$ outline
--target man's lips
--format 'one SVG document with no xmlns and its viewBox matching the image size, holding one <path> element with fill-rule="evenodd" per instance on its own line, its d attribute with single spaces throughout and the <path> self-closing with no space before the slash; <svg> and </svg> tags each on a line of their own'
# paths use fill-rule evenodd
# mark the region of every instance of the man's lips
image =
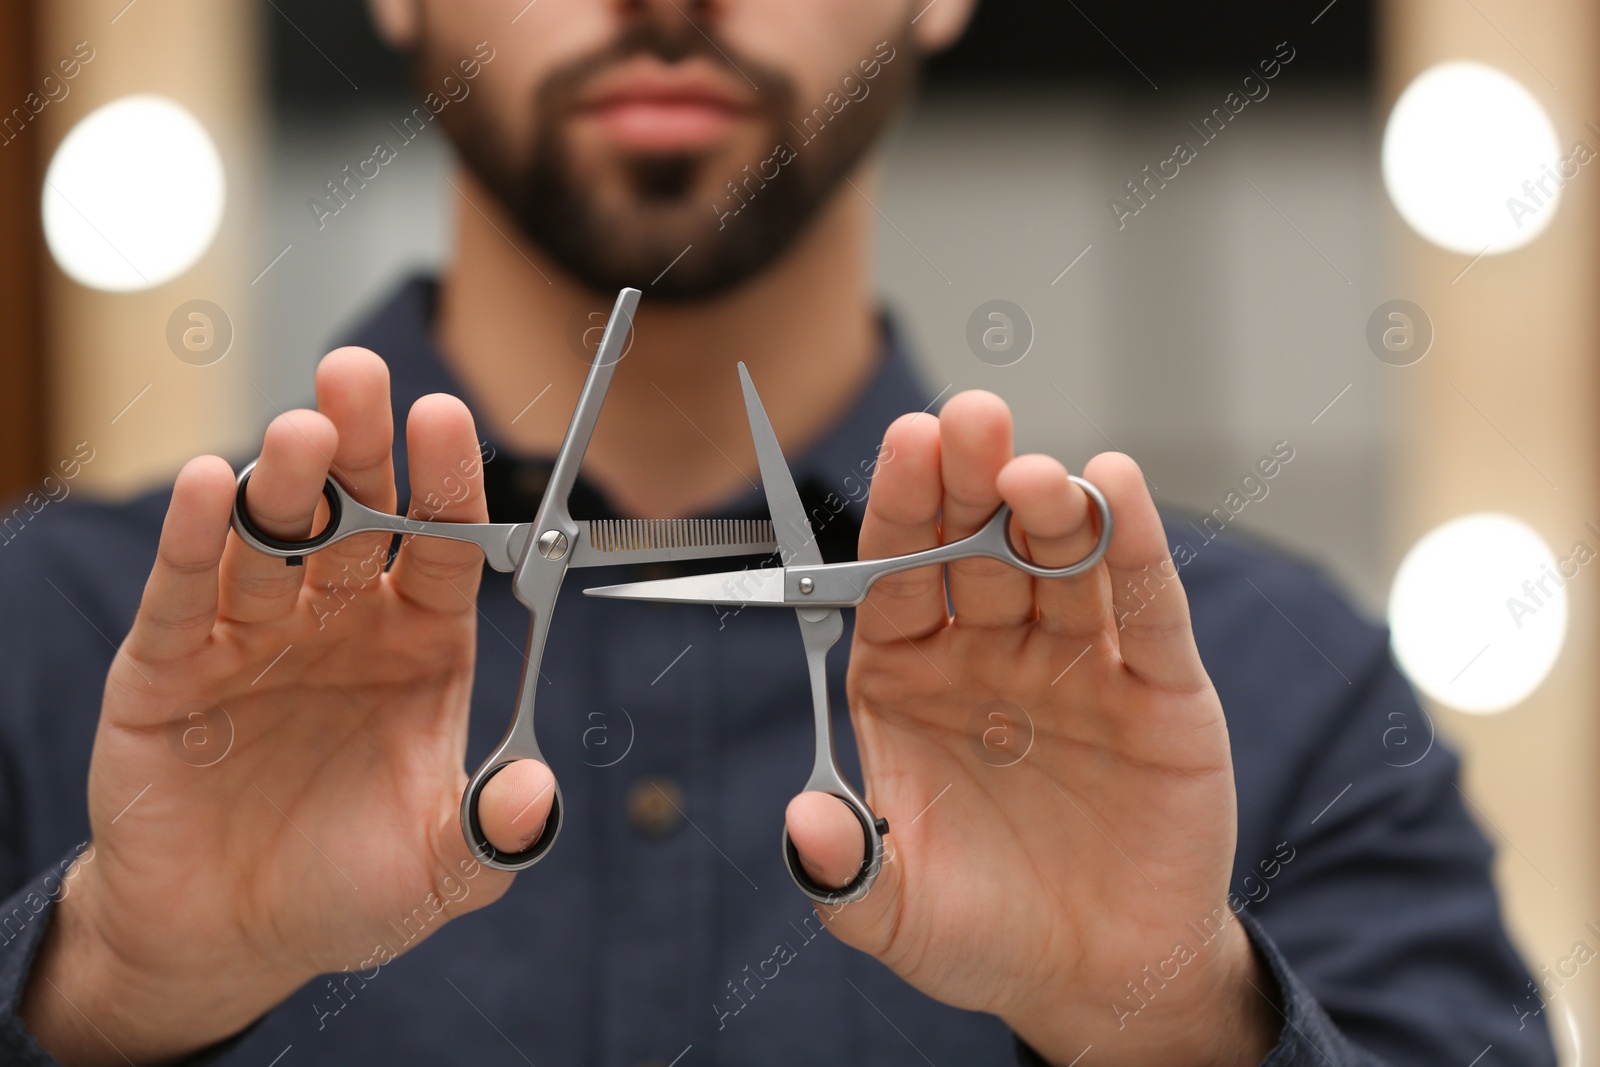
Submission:
<svg viewBox="0 0 1600 1067">
<path fill-rule="evenodd" d="M 750 112 L 743 100 L 715 77 L 700 71 L 675 72 L 660 69 L 621 71 L 600 80 L 581 105 L 577 116 L 594 123 L 605 137 L 623 150 L 648 153 L 670 153 L 704 149 L 727 137 Z"/>
<path fill-rule="evenodd" d="M 743 111 L 703 100 L 656 98 L 618 99 L 602 106 L 585 109 L 583 114 L 597 123 L 606 136 L 620 147 L 642 152 L 668 152 L 693 150 L 707 147 L 725 137 L 742 117 Z"/>
</svg>

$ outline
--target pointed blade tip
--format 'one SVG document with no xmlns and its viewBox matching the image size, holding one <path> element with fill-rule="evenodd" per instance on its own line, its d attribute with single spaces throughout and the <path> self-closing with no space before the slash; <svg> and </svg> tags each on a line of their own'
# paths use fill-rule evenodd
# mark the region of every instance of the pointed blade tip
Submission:
<svg viewBox="0 0 1600 1067">
<path fill-rule="evenodd" d="M 676 603 L 716 604 L 758 604 L 779 605 L 783 604 L 783 571 L 777 567 L 592 587 L 583 590 L 584 595 L 601 598 Z"/>
</svg>

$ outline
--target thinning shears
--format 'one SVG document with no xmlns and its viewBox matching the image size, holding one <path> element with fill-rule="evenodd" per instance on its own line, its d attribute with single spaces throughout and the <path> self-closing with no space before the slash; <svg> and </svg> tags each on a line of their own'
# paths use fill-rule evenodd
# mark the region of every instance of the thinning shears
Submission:
<svg viewBox="0 0 1600 1067">
<path fill-rule="evenodd" d="M 253 522 L 246 506 L 246 488 L 255 463 L 248 464 L 239 474 L 231 524 L 238 537 L 257 550 L 298 565 L 306 555 L 352 536 L 374 533 L 445 538 L 478 545 L 491 569 L 513 573 L 513 592 L 531 615 L 515 714 L 502 741 L 472 776 L 461 800 L 462 833 L 477 859 L 500 870 L 523 870 L 542 860 L 556 840 L 563 820 L 560 786 L 555 786 L 551 810 L 539 840 L 515 853 L 498 850 L 485 837 L 478 819 L 478 801 L 486 781 L 511 762 L 525 758 L 544 761 L 534 731 L 534 708 L 541 656 L 562 582 L 569 568 L 750 555 L 769 555 L 777 548 L 770 522 L 758 520 L 573 520 L 567 503 L 630 330 L 641 291 L 627 287 L 619 293 L 557 455 L 547 489 L 531 524 L 433 522 L 380 512 L 360 504 L 330 476 L 323 489 L 328 515 L 322 530 L 303 540 L 289 541 L 270 536 Z"/>
<path fill-rule="evenodd" d="M 1112 516 L 1108 502 L 1098 488 L 1083 478 L 1069 476 L 1088 496 L 1097 513 L 1099 532 L 1096 544 L 1080 561 L 1058 568 L 1043 567 L 1026 558 L 1014 545 L 1010 532 L 1011 508 L 1003 504 L 979 531 L 963 539 L 908 555 L 834 564 L 824 564 L 798 491 L 746 366 L 738 364 L 763 487 L 778 544 L 780 566 L 590 588 L 583 591 L 590 596 L 675 603 L 730 604 L 795 608 L 808 663 L 815 727 L 814 765 L 804 790 L 828 793 L 845 804 L 861 824 L 865 845 L 863 860 L 852 881 L 837 889 L 816 882 L 806 871 L 785 826 L 782 839 L 784 860 L 795 885 L 811 900 L 830 905 L 857 900 L 867 895 L 882 866 L 888 823 L 877 816 L 843 775 L 836 758 L 826 674 L 826 654 L 844 633 L 840 608 L 862 604 L 873 584 L 884 576 L 915 568 L 975 557 L 995 558 L 1039 578 L 1065 578 L 1088 571 L 1103 558 L 1112 537 Z"/>
</svg>

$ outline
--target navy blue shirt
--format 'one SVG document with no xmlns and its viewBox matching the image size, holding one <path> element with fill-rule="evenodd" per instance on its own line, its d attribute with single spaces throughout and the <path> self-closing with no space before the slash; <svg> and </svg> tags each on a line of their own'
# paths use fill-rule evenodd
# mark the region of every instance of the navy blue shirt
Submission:
<svg viewBox="0 0 1600 1067">
<path fill-rule="evenodd" d="M 949 1008 L 912 989 L 876 961 L 831 939 L 786 875 L 778 849 L 785 805 L 805 780 L 813 751 L 803 650 L 789 613 L 603 602 L 582 597 L 582 586 L 641 576 L 624 569 L 592 571 L 563 589 L 544 658 L 538 736 L 565 793 L 567 825 L 555 850 L 494 905 L 456 920 L 398 959 L 366 972 L 317 979 L 207 1059 L 244 1064 L 671 1064 L 1013 1064 L 1032 1056 L 996 1017 Z M 1456 757 L 1440 743 L 1392 660 L 1385 631 L 1357 616 L 1314 569 L 1242 541 L 1169 519 L 1201 654 L 1228 714 L 1240 821 L 1231 898 L 1276 984 L 1286 1024 L 1268 1064 L 1554 1064 L 1528 973 L 1509 945 L 1490 878 L 1491 849 L 1462 806 Z M 49 880 L 89 837 L 84 786 L 106 670 L 134 615 L 156 548 L 166 493 L 123 504 L 54 502 L 0 539 L 0 897 L 0 1038 L 0 1062 L 49 1065 L 15 1013 L 31 960 L 50 918 Z M 829 559 L 852 551 L 865 479 L 887 423 L 927 400 L 889 330 L 879 368 L 864 391 L 822 442 L 792 460 L 797 482 L 832 515 L 820 535 Z M 467 765 L 474 767 L 500 738 L 512 709 L 527 618 L 501 574 L 486 573 Z M 447 373 L 432 342 L 433 285 L 414 281 L 354 337 L 390 363 L 397 425 L 417 396 L 442 390 L 473 400 Z M 484 468 L 497 520 L 531 519 L 546 467 L 498 450 Z M 847 638 L 829 663 L 843 764 L 860 781 L 844 696 Z M 1120 1015 L 1161 994 L 1160 976 L 1134 976 L 1138 988 L 1104 991 L 1107 1012 Z M 432 919 L 421 910 L 395 919 L 395 949 Z M 579 517 L 601 517 L 605 500 L 581 485 L 572 508 Z M 752 490 L 711 515 L 760 515 L 764 505 Z"/>
</svg>

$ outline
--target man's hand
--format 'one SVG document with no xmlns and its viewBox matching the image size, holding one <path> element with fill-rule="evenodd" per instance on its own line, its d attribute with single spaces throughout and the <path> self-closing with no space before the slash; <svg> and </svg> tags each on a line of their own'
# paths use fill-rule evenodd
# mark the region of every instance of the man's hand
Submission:
<svg viewBox="0 0 1600 1067">
<path fill-rule="evenodd" d="M 474 862 L 458 829 L 482 555 L 474 546 L 427 538 L 408 538 L 387 573 L 388 535 L 354 538 L 312 555 L 296 568 L 253 551 L 228 532 L 235 478 L 225 462 L 208 456 L 189 463 L 177 479 L 154 566 L 137 617 L 110 670 L 90 773 L 88 798 L 95 852 L 60 903 L 24 999 L 23 1017 L 42 1045 L 65 1064 L 160 1062 L 236 1033 L 317 973 L 379 967 L 453 917 L 494 901 L 511 878 Z M 292 540 L 309 536 L 329 469 L 362 504 L 392 512 L 396 503 L 387 369 L 365 349 L 341 349 L 324 359 L 317 376 L 318 411 L 291 411 L 272 422 L 248 488 L 250 514 L 270 534 Z M 414 515 L 443 521 L 486 522 L 478 444 L 471 417 L 459 400 L 435 394 L 414 405 L 406 428 Z M 496 846 L 513 849 L 538 837 L 550 806 L 549 771 L 525 761 L 498 774 L 481 798 L 481 818 Z"/>
<path fill-rule="evenodd" d="M 1065 1066 L 1092 1044 L 1095 1063 L 1256 1065 L 1271 1048 L 1279 1024 L 1251 946 L 1226 903 L 1236 835 L 1235 791 L 1224 712 L 1200 660 L 1160 520 L 1136 464 L 1114 452 L 1093 459 L 1084 473 L 1107 496 L 1116 522 L 1103 563 L 1073 579 L 1039 579 L 987 558 L 958 562 L 945 569 L 930 567 L 883 578 L 858 611 L 849 674 L 850 707 L 871 806 L 891 823 L 891 858 L 866 899 L 824 912 L 832 931 L 942 1002 L 997 1014 L 1046 1059 Z M 1014 508 L 1014 537 L 1036 563 L 1058 567 L 1084 557 L 1096 541 L 1092 506 L 1058 461 L 1039 455 L 1013 457 L 1010 412 L 996 396 L 972 391 L 951 399 L 940 417 L 907 416 L 889 428 L 859 542 L 862 559 L 908 553 L 971 535 L 1004 500 Z M 814 792 L 790 802 L 788 829 L 815 878 L 842 886 L 860 865 L 862 834 L 847 808 Z"/>
</svg>

